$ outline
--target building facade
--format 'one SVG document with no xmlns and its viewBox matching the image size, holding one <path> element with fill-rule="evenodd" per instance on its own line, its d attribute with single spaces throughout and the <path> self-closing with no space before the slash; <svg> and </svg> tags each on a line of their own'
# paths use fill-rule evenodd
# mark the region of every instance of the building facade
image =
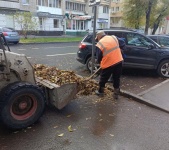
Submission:
<svg viewBox="0 0 169 150">
<path fill-rule="evenodd" d="M 10 27 L 14 28 L 14 21 L 13 14 L 15 14 L 17 10 L 18 12 L 20 9 L 20 4 L 19 0 L 8 0 L 4 1 L 0 0 L 0 26 L 5 27 L 7 25 Z"/>
<path fill-rule="evenodd" d="M 86 34 L 87 29 L 88 30 L 92 30 L 93 28 L 93 21 L 94 11 L 93 7 L 89 7 L 89 0 L 4 0 L 0 0 L 0 26 L 6 27 L 11 27 L 17 29 L 15 30 L 20 30 L 18 25 L 15 22 L 14 18 L 14 14 L 18 11 L 27 11 L 32 13 L 39 23 L 39 33 L 46 35 L 59 33 L 60 34 L 81 35 Z M 99 6 L 97 6 L 97 13 L 96 28 L 109 28 L 110 26 L 110 0 L 101 0 L 101 2 Z"/>
<path fill-rule="evenodd" d="M 122 19 L 123 15 L 122 11 L 123 13 L 123 0 L 112 0 L 111 3 L 110 18 L 110 27 L 124 27 Z"/>
</svg>

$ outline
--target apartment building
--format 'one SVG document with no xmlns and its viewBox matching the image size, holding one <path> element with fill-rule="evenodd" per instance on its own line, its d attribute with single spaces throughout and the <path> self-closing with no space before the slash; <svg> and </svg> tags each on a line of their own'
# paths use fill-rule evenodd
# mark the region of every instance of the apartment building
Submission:
<svg viewBox="0 0 169 150">
<path fill-rule="evenodd" d="M 55 34 L 56 32 L 60 34 L 64 34 L 62 33 L 73 35 L 81 35 L 86 33 L 86 30 L 92 30 L 93 28 L 93 24 L 94 20 L 93 19 L 94 11 L 93 7 L 89 7 L 89 0 L 0 0 L 0 26 L 6 26 L 14 28 L 17 30 L 20 30 L 19 25 L 15 22 L 14 18 L 14 14 L 18 11 L 27 11 L 32 13 L 39 23 L 39 31 L 45 35 L 44 33 L 48 34 Z M 110 13 L 109 9 L 110 5 L 110 0 L 101 0 L 100 4 L 97 8 L 97 15 L 96 28 L 109 28 L 110 26 Z"/>
<path fill-rule="evenodd" d="M 14 28 L 16 28 L 16 24 L 14 20 L 14 14 L 18 11 L 27 11 L 36 12 L 36 4 L 35 0 L 28 0 L 30 1 L 26 0 L 0 0 L 0 26 L 4 27 L 6 26 Z"/>
<path fill-rule="evenodd" d="M 63 9 L 64 18 L 65 28 L 66 34 L 77 35 L 81 35 L 89 27 L 89 23 L 91 20 L 92 16 L 88 14 L 87 9 L 87 3 L 89 3 L 85 0 L 65 0 L 65 3 Z"/>
<path fill-rule="evenodd" d="M 13 15 L 16 11 L 20 10 L 20 5 L 19 0 L 4 0 L 6 1 L 0 0 L 0 26 L 4 27 L 4 26 L 8 25 L 10 27 L 14 27 L 14 22 Z"/>
<path fill-rule="evenodd" d="M 110 27 L 123 27 L 123 23 L 122 19 L 123 13 L 122 14 L 123 10 L 123 0 L 112 0 L 111 3 L 110 18 Z"/>
<path fill-rule="evenodd" d="M 110 26 L 110 8 L 111 0 L 101 0 L 101 2 L 99 6 L 98 7 L 98 13 L 97 11 L 98 16 L 97 14 L 96 28 L 109 28 Z"/>
</svg>

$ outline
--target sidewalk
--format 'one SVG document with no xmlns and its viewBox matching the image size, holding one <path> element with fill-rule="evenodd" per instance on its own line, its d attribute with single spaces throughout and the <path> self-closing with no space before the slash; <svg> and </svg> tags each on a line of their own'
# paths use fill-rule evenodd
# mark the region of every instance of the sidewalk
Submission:
<svg viewBox="0 0 169 150">
<path fill-rule="evenodd" d="M 166 80 L 159 84 L 154 86 L 153 87 L 138 94 L 133 94 L 133 93 L 121 90 L 121 95 L 123 95 L 123 96 L 131 98 L 137 101 L 145 104 L 158 109 L 162 110 L 166 112 L 169 112 L 169 101 L 168 103 L 169 93 L 168 91 L 169 87 L 169 79 Z"/>
</svg>

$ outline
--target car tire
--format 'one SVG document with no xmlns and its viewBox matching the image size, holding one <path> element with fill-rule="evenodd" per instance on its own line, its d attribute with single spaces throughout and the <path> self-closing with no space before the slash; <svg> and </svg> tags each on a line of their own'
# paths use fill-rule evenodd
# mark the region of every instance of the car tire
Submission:
<svg viewBox="0 0 169 150">
<path fill-rule="evenodd" d="M 18 44 L 20 42 L 14 42 L 14 44 Z"/>
<path fill-rule="evenodd" d="M 157 72 L 159 76 L 163 77 L 164 78 L 169 78 L 169 59 L 165 60 L 164 60 L 161 62 L 160 63 L 158 66 Z"/>
<path fill-rule="evenodd" d="M 89 72 L 91 72 L 92 68 L 92 59 L 93 58 L 89 57 L 86 62 L 86 67 Z M 95 59 L 94 70 L 93 69 L 94 73 L 99 67 L 99 64 L 96 63 L 96 61 Z"/>
<path fill-rule="evenodd" d="M 16 82 L 6 86 L 1 92 L 0 95 L 0 119 L 5 126 L 11 129 L 16 130 L 28 127 L 34 123 L 39 120 L 39 119 L 43 113 L 45 106 L 45 99 L 43 91 L 37 86 L 24 82 Z"/>
</svg>

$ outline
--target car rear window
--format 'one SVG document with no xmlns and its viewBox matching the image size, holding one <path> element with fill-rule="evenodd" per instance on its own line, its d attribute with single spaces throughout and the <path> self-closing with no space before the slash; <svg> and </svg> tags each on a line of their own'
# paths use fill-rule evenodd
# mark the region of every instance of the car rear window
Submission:
<svg viewBox="0 0 169 150">
<path fill-rule="evenodd" d="M 93 35 L 89 34 L 85 37 L 84 42 L 92 43 Z"/>
<path fill-rule="evenodd" d="M 3 28 L 3 32 L 15 32 L 15 30 L 11 28 Z"/>
</svg>

